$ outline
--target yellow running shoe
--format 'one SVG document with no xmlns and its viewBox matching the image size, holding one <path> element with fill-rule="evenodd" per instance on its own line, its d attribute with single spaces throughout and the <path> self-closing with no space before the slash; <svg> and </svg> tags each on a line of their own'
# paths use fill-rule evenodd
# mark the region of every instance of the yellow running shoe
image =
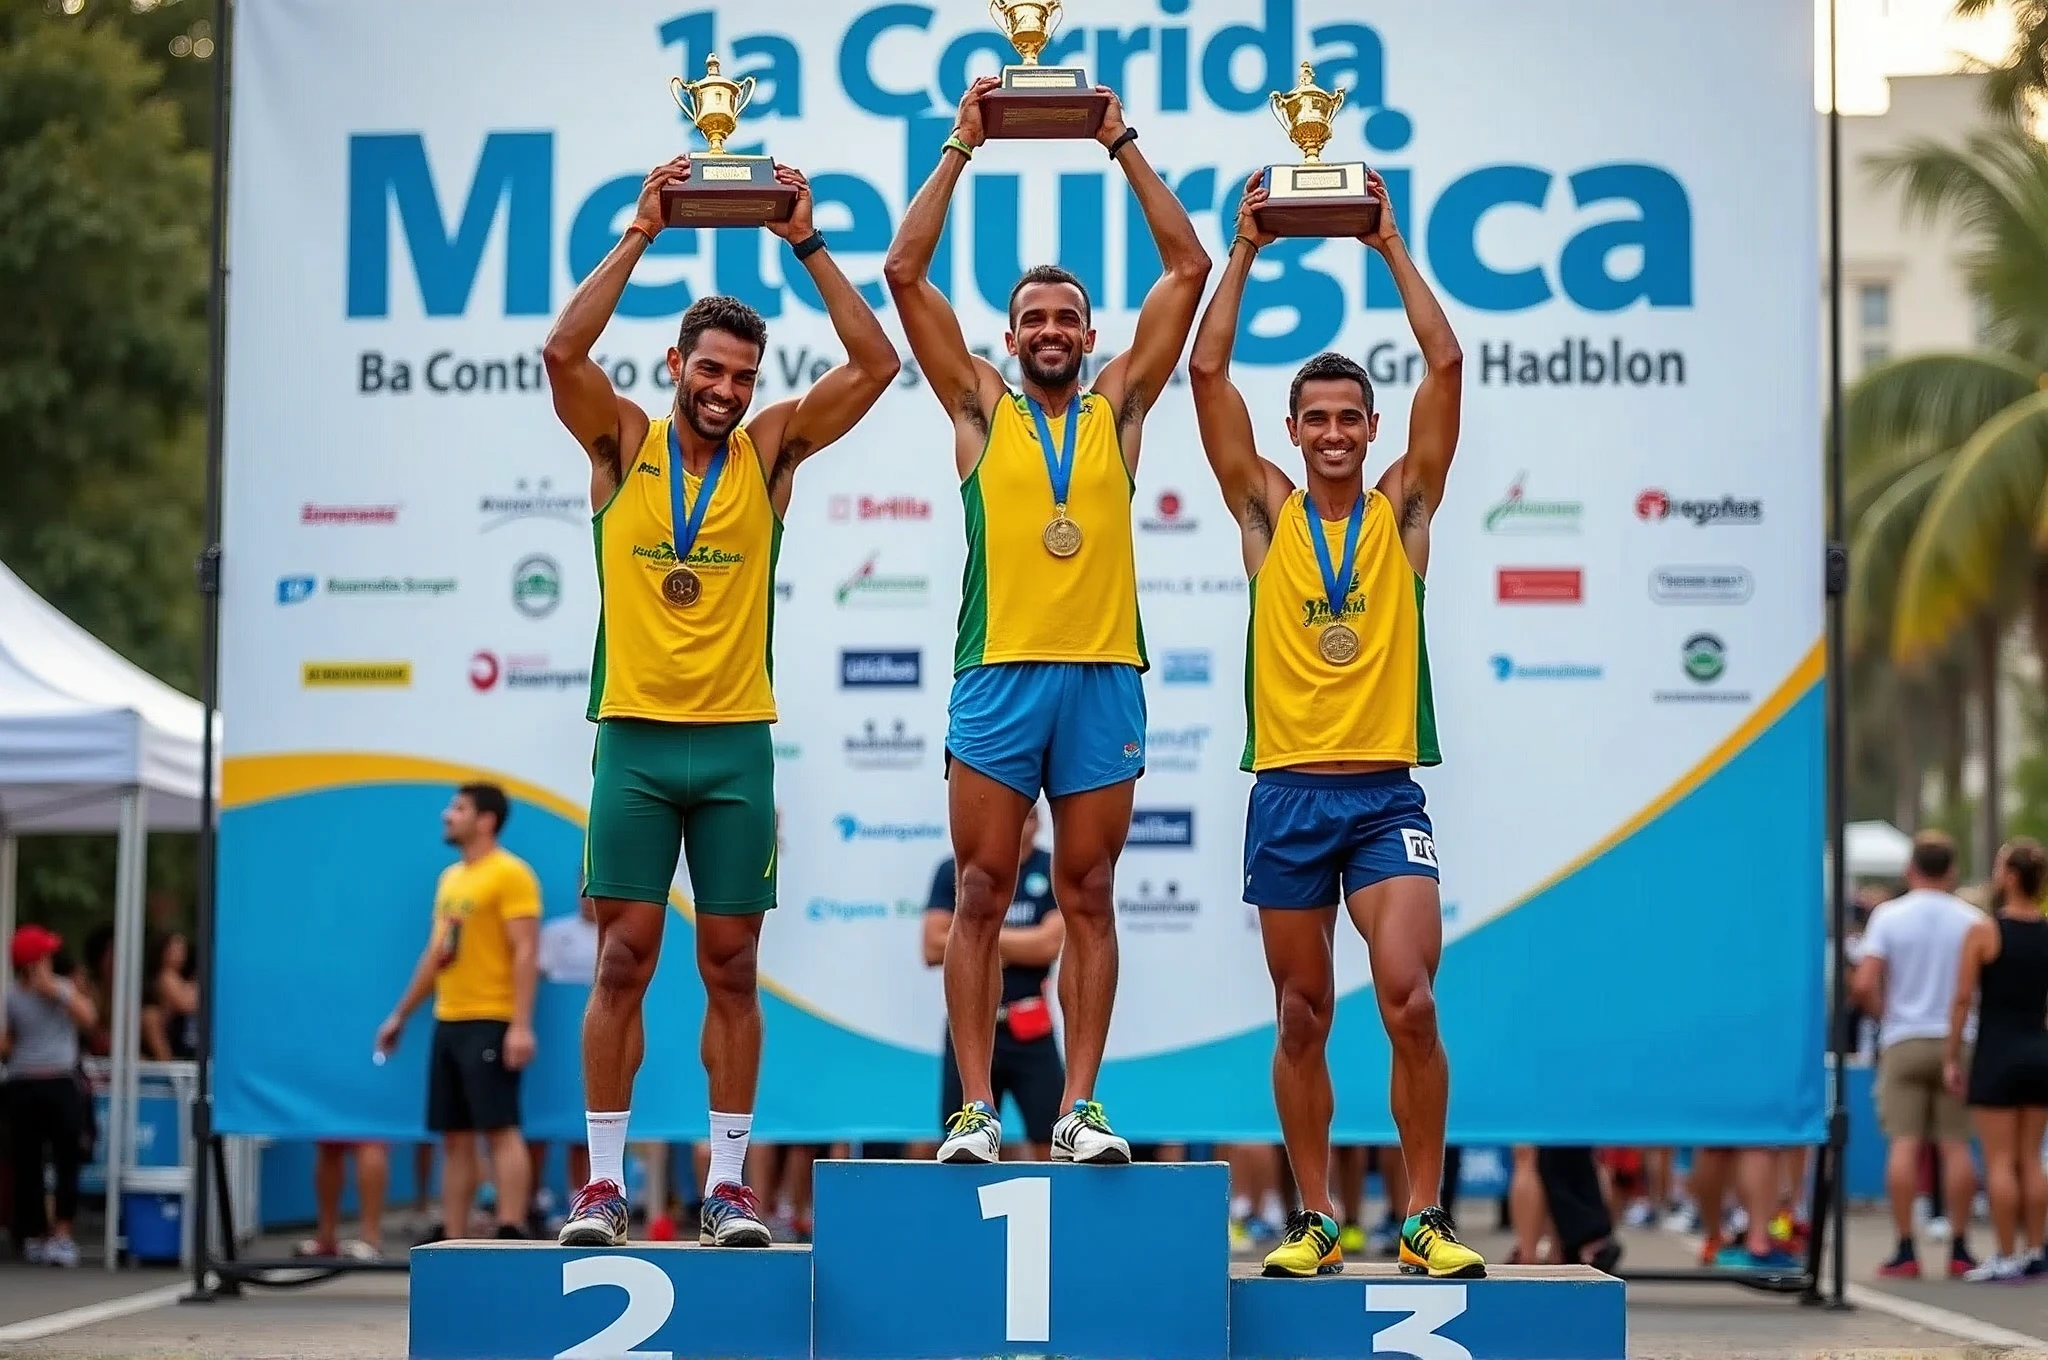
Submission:
<svg viewBox="0 0 2048 1360">
<path fill-rule="evenodd" d="M 1344 1252 L 1363 1255 L 1367 1247 L 1367 1237 L 1361 1226 L 1355 1222 L 1344 1224 L 1339 1236 L 1339 1246 Z"/>
<path fill-rule="evenodd" d="M 1477 1253 L 1457 1239 L 1447 1216 L 1441 1208 L 1432 1206 L 1408 1218 L 1403 1226 L 1399 1252 L 1399 1269 L 1402 1273 L 1442 1279 L 1475 1279 L 1487 1277 L 1485 1263 Z"/>
<path fill-rule="evenodd" d="M 1263 1271 L 1264 1276 L 1310 1278 L 1320 1275 L 1341 1273 L 1343 1268 L 1341 1248 L 1338 1243 L 1339 1227 L 1331 1217 L 1314 1211 L 1300 1210 L 1289 1217 L 1281 1244 L 1265 1257 Z"/>
</svg>

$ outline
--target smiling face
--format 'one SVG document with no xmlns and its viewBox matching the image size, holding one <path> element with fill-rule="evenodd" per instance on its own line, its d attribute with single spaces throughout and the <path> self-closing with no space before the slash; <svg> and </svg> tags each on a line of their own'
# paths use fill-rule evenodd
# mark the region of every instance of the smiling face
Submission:
<svg viewBox="0 0 2048 1360">
<path fill-rule="evenodd" d="M 1013 295 L 1010 330 L 1005 337 L 1008 352 L 1018 358 L 1025 377 L 1040 387 L 1055 388 L 1071 384 L 1079 378 L 1084 358 L 1094 347 L 1096 336 L 1090 324 L 1089 302 L 1080 284 L 1062 280 L 1026 281 Z"/>
<path fill-rule="evenodd" d="M 698 335 L 689 353 L 673 348 L 669 351 L 670 374 L 677 388 L 677 411 L 697 434 L 708 440 L 723 440 L 737 427 L 751 404 L 761 359 L 761 346 L 724 330 L 709 329 Z"/>
<path fill-rule="evenodd" d="M 1359 475 L 1366 460 L 1370 442 L 1376 436 L 1378 416 L 1367 409 L 1365 391 L 1355 379 L 1341 378 L 1310 379 L 1301 385 L 1297 412 L 1288 419 L 1290 438 L 1301 448 L 1307 468 L 1315 475 L 1333 481 L 1347 481 Z"/>
</svg>

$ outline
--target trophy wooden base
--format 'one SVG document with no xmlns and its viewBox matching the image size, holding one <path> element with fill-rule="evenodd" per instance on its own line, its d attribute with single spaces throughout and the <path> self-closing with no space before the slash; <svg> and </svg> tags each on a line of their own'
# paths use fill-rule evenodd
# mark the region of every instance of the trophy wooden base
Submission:
<svg viewBox="0 0 2048 1360">
<path fill-rule="evenodd" d="M 1282 237 L 1338 238 L 1368 235 L 1379 227 L 1381 200 L 1368 188 L 1364 163 L 1316 163 L 1266 167 L 1267 201 L 1254 216 L 1260 230 Z"/>
<path fill-rule="evenodd" d="M 984 130 L 988 139 L 1075 139 L 1095 137 L 1108 113 L 1109 97 L 1096 91 L 1081 68 L 1014 65 L 1003 68 L 1000 87 L 988 92 L 981 101 Z"/>
<path fill-rule="evenodd" d="M 666 227 L 747 227 L 787 221 L 793 214 L 799 191 L 777 180 L 772 157 L 692 154 L 690 177 L 680 184 L 665 186 L 659 198 Z"/>
</svg>

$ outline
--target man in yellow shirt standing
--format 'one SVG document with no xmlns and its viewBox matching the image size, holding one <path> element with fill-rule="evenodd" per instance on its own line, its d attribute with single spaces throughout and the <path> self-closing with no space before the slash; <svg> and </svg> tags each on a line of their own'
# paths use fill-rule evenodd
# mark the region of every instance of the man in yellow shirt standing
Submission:
<svg viewBox="0 0 2048 1360">
<path fill-rule="evenodd" d="M 376 1034 L 378 1053 L 393 1052 L 408 1016 L 433 992 L 436 1022 L 429 1059 L 428 1128 L 443 1138 L 442 1221 L 436 1236 L 463 1236 L 479 1177 L 477 1134 L 488 1138 L 497 1191 L 498 1238 L 519 1238 L 532 1172 L 520 1127 L 520 1077 L 537 1048 L 532 1023 L 537 973 L 540 889 L 532 868 L 497 843 L 510 809 L 504 791 L 490 783 L 462 785 L 443 814 L 444 839 L 461 855 L 438 879 L 429 941 L 406 991 Z"/>
</svg>

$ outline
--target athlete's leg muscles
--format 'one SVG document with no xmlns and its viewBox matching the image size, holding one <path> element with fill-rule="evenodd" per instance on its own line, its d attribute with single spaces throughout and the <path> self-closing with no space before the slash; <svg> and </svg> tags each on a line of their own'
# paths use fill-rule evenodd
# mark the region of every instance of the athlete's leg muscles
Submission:
<svg viewBox="0 0 2048 1360">
<path fill-rule="evenodd" d="M 956 903 L 943 966 L 947 1014 L 964 1101 L 995 1105 L 990 1077 L 996 1013 L 1001 991 L 998 937 L 1014 895 L 1021 831 L 1033 801 L 1013 788 L 955 759 L 948 770 L 949 819 L 956 866 Z M 1068 916 L 1068 939 L 1072 939 L 1073 921 Z"/>
<path fill-rule="evenodd" d="M 1061 1105 L 1070 1109 L 1075 1101 L 1092 1099 L 1111 1020 L 1119 966 L 1113 896 L 1114 869 L 1128 834 L 1133 807 L 1135 779 L 1051 799 L 1054 829 L 1053 872 L 1055 898 L 1066 928 L 1059 969 L 1059 992 L 1064 1021 L 1067 1070 Z"/>
<path fill-rule="evenodd" d="M 600 934 L 598 962 L 584 1017 L 582 1047 L 586 1110 L 614 1113 L 629 1110 L 634 1078 L 640 1062 L 642 1045 L 641 1013 L 644 996 L 657 962 L 668 908 L 662 903 L 601 898 L 594 902 Z"/>
<path fill-rule="evenodd" d="M 1443 950 L 1438 882 L 1428 877 L 1404 875 L 1385 879 L 1350 893 L 1347 903 L 1353 920 L 1367 941 L 1375 992 L 1392 1051 L 1391 1107 L 1408 1176 L 1407 1213 L 1411 1215 L 1435 1203 L 1440 1192 L 1448 1087 L 1448 1060 L 1438 1034 L 1433 984 Z"/>
<path fill-rule="evenodd" d="M 757 987 L 758 940 L 765 914 L 725 915 L 700 912 L 697 918 L 697 962 L 707 997 L 700 1054 L 707 1074 L 711 1110 L 731 1114 L 751 1114 L 755 1098 L 762 1045 L 762 1020 Z"/>
<path fill-rule="evenodd" d="M 1304 1208 L 1335 1217 L 1331 1196 L 1329 1131 L 1335 1107 L 1326 1049 L 1335 1007 L 1333 944 L 1335 907 L 1300 909 L 1262 909 L 1259 914 L 1264 949 L 1275 992 L 1277 1035 L 1272 1071 L 1275 1100 L 1287 1156 Z"/>
</svg>

